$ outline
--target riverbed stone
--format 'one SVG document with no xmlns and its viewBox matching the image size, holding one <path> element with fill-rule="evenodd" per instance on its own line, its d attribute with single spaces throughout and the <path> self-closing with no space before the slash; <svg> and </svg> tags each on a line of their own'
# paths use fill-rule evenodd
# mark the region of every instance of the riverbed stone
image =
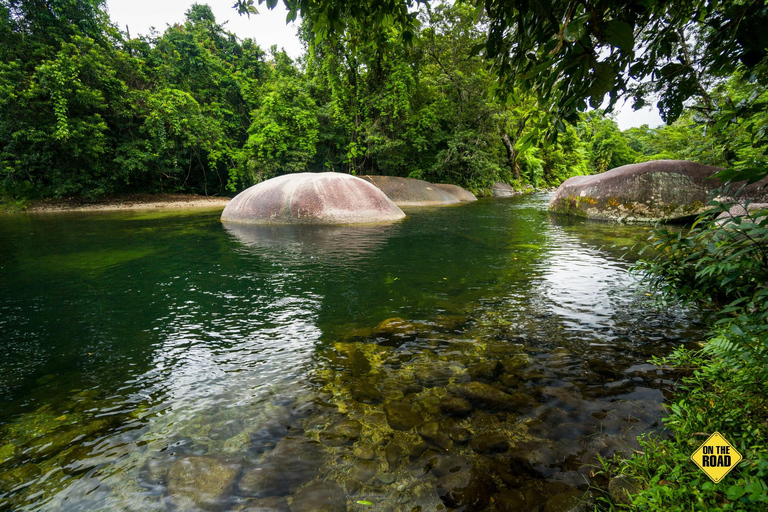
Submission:
<svg viewBox="0 0 768 512">
<path fill-rule="evenodd" d="M 222 509 L 230 494 L 241 468 L 240 462 L 233 459 L 225 459 L 209 456 L 185 456 L 174 461 L 169 470 L 167 478 L 167 493 L 176 507 L 181 510 L 193 508 L 199 508 L 205 510 L 213 510 Z"/>
<path fill-rule="evenodd" d="M 342 446 L 351 444 L 361 437 L 362 429 L 362 425 L 359 421 L 351 419 L 344 419 L 320 433 L 320 438 L 325 445 L 330 446 Z"/>
<path fill-rule="evenodd" d="M 161 494 L 165 491 L 166 478 L 174 459 L 158 454 L 159 455 L 149 457 L 139 470 L 137 478 L 137 483 L 142 487 L 146 489 L 153 494 Z"/>
<path fill-rule="evenodd" d="M 362 483 L 367 483 L 375 477 L 379 469 L 376 462 L 372 460 L 357 460 L 349 471 L 349 476 Z"/>
<path fill-rule="evenodd" d="M 474 451 L 481 454 L 500 453 L 507 451 L 511 445 L 503 434 L 496 432 L 488 432 L 474 436 L 470 442 L 470 448 Z"/>
<path fill-rule="evenodd" d="M 374 386 L 366 382 L 356 382 L 352 384 L 350 389 L 352 397 L 356 400 L 363 403 L 372 404 L 380 403 L 383 399 L 382 393 Z"/>
<path fill-rule="evenodd" d="M 422 180 L 390 176 L 382 176 L 368 175 L 359 177 L 376 186 L 390 199 L 398 206 L 433 206 L 455 204 L 462 202 L 455 194 L 433 184 Z"/>
<path fill-rule="evenodd" d="M 455 196 L 460 202 L 472 202 L 477 201 L 477 197 L 473 194 L 467 190 L 459 186 L 451 184 L 432 184 L 436 187 Z"/>
<path fill-rule="evenodd" d="M 440 398 L 440 409 L 446 414 L 452 416 L 465 416 L 471 413 L 473 409 L 472 404 L 466 399 L 449 395 L 446 395 Z"/>
<path fill-rule="evenodd" d="M 345 491 L 337 484 L 330 481 L 313 483 L 303 488 L 294 495 L 290 504 L 291 512 L 346 512 L 347 509 Z"/>
<path fill-rule="evenodd" d="M 353 455 L 357 458 L 363 460 L 371 460 L 375 458 L 375 451 L 374 446 L 367 444 L 361 444 L 363 445 L 356 446 L 353 450 Z"/>
<path fill-rule="evenodd" d="M 256 224 L 346 224 L 390 222 L 402 219 L 405 215 L 381 190 L 367 182 L 349 174 L 326 172 L 322 173 L 293 173 L 266 180 L 243 191 L 230 201 L 224 209 L 220 220 L 229 223 Z"/>
<path fill-rule="evenodd" d="M 505 369 L 500 361 L 484 361 L 470 366 L 467 371 L 472 381 L 479 381 L 491 384 L 497 381 L 499 377 Z"/>
<path fill-rule="evenodd" d="M 423 441 L 418 441 L 420 442 L 410 443 L 409 448 L 408 454 L 410 460 L 415 460 L 421 457 L 429 448 L 429 444 Z"/>
<path fill-rule="evenodd" d="M 595 502 L 594 498 L 590 492 L 586 492 L 575 490 L 571 490 L 553 496 L 548 499 L 544 508 L 544 512 L 590 512 L 594 510 Z"/>
<path fill-rule="evenodd" d="M 526 395 L 519 393 L 509 394 L 487 384 L 480 382 L 475 381 L 451 386 L 447 390 L 453 395 L 457 395 L 462 397 L 471 403 L 476 408 L 495 411 L 513 412 L 532 403 L 532 399 Z"/>
<path fill-rule="evenodd" d="M 274 497 L 252 499 L 248 501 L 235 510 L 238 512 L 291 512 L 289 505 L 284 497 L 272 496 Z"/>
<path fill-rule="evenodd" d="M 712 177 L 720 168 L 682 160 L 658 160 L 622 166 L 597 175 L 571 177 L 557 189 L 549 205 L 549 211 L 595 219 L 632 222 L 649 222 L 681 220 L 691 218 L 708 209 L 710 194 L 722 184 Z M 761 200 L 768 195 L 768 190 L 760 189 L 768 180 L 764 179 L 757 183 L 745 186 L 737 196 L 741 199 Z M 732 184 L 730 189 L 735 192 L 742 184 Z M 733 198 L 721 198 L 729 201 Z"/>
<path fill-rule="evenodd" d="M 493 498 L 496 505 L 496 510 L 499 512 L 518 512 L 530 509 L 525 506 L 525 497 L 521 491 L 517 489 L 504 489 Z"/>
<path fill-rule="evenodd" d="M 385 449 L 385 457 L 389 466 L 390 470 L 395 469 L 408 452 L 408 450 L 400 440 L 392 439 L 387 445 Z"/>
<path fill-rule="evenodd" d="M 319 473 L 321 467 L 327 459 L 327 454 L 320 443 L 303 438 L 295 437 L 286 437 L 278 443 L 259 465 L 245 470 L 238 484 L 240 495 L 257 497 L 284 496 L 291 492 L 295 492 L 300 486 L 316 477 Z"/>
<path fill-rule="evenodd" d="M 437 492 L 434 477 L 427 478 L 416 480 L 409 484 L 403 492 L 403 499 L 404 505 L 400 510 L 404 512 L 419 511 L 427 512 L 428 511 L 438 511 L 443 509 L 444 505 Z"/>
<path fill-rule="evenodd" d="M 424 422 L 424 419 L 420 412 L 415 409 L 411 404 L 399 401 L 389 401 L 384 404 L 384 411 L 388 422 L 391 428 L 395 430 L 409 430 Z"/>
<path fill-rule="evenodd" d="M 461 508 L 467 512 L 481 511 L 490 504 L 490 500 L 497 487 L 490 476 L 475 469 L 465 470 L 446 474 L 439 478 L 436 487 L 437 493 L 445 505 L 452 508 Z"/>
<path fill-rule="evenodd" d="M 417 428 L 418 432 L 421 438 L 430 444 L 448 452 L 453 449 L 453 444 L 449 436 L 442 430 L 440 425 L 436 422 L 432 421 L 433 422 L 427 422 Z"/>
</svg>

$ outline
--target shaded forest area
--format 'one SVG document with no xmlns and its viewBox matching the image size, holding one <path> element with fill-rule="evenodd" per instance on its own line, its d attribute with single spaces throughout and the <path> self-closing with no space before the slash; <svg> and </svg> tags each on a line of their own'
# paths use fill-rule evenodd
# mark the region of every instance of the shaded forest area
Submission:
<svg viewBox="0 0 768 512">
<path fill-rule="evenodd" d="M 33 1 L 1 0 L 0 13 L 0 195 L 16 199 L 77 196 L 94 198 L 107 194 L 170 192 L 230 195 L 264 179 L 291 172 L 331 170 L 341 172 L 406 176 L 457 184 L 481 194 L 497 180 L 521 186 L 555 186 L 570 176 L 595 173 L 628 163 L 661 158 L 681 158 L 724 166 L 727 148 L 704 134 L 704 122 L 692 107 L 672 125 L 656 129 L 634 128 L 622 133 L 612 119 L 598 110 L 579 115 L 577 123 L 557 124 L 559 136 L 547 142 L 548 107 L 533 93 L 521 90 L 498 92 L 498 75 L 478 49 L 487 40 L 488 20 L 467 4 L 438 4 L 420 11 L 413 40 L 403 45 L 403 30 L 393 23 L 373 32 L 362 20 L 351 20 L 336 38 L 317 38 L 309 21 L 301 24 L 300 35 L 307 51 L 298 62 L 274 47 L 265 52 L 253 39 L 239 39 L 216 21 L 208 5 L 192 4 L 183 20 L 162 32 L 133 37 L 111 23 L 102 1 Z M 718 98 L 738 97 L 741 78 L 736 75 L 710 93 Z"/>
</svg>

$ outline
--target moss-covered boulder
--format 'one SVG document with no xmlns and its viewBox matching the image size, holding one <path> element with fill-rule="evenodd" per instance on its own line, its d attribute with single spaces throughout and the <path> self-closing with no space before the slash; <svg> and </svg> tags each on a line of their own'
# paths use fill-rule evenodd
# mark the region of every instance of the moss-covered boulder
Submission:
<svg viewBox="0 0 768 512">
<path fill-rule="evenodd" d="M 228 203 L 221 216 L 222 221 L 230 223 L 253 224 L 328 224 L 332 225 L 391 222 L 404 218 L 405 214 L 380 190 L 363 180 L 347 174 L 327 172 L 288 174 L 265 181 L 247 189 L 239 194 Z"/>
<path fill-rule="evenodd" d="M 464 202 L 472 202 L 477 200 L 476 196 L 467 190 L 463 188 L 456 185 L 450 184 L 435 184 L 433 185 L 455 196 L 459 201 Z"/>
<path fill-rule="evenodd" d="M 693 217 L 706 210 L 711 196 L 721 184 L 717 179 L 711 178 L 720 168 L 686 161 L 670 160 L 659 160 L 619 167 L 597 175 L 572 177 L 564 182 L 556 191 L 549 205 L 549 211 L 596 219 L 631 222 L 678 221 Z M 759 198 L 766 195 L 768 191 L 762 188 L 764 181 L 744 187 L 738 194 L 738 198 Z M 739 190 L 740 184 L 730 186 L 731 191 Z M 726 196 L 720 200 L 729 200 Z"/>
<path fill-rule="evenodd" d="M 462 202 L 455 194 L 447 191 L 431 183 L 419 179 L 385 176 L 361 176 L 362 179 L 371 183 L 377 187 L 398 206 L 432 206 L 456 204 Z"/>
</svg>

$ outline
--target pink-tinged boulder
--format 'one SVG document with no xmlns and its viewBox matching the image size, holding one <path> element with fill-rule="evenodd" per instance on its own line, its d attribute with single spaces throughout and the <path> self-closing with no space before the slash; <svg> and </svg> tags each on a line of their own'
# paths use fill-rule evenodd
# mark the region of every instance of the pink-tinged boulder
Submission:
<svg viewBox="0 0 768 512">
<path fill-rule="evenodd" d="M 431 183 L 419 179 L 385 176 L 361 176 L 361 178 L 371 183 L 377 187 L 398 206 L 431 206 L 457 204 L 461 201 L 454 195 Z"/>
<path fill-rule="evenodd" d="M 511 197 L 517 194 L 516 190 L 510 185 L 505 183 L 499 182 L 495 182 L 492 187 L 492 197 Z"/>
<path fill-rule="evenodd" d="M 549 204 L 549 211 L 596 219 L 629 222 L 649 222 L 682 220 L 696 216 L 709 208 L 708 204 L 711 199 L 731 201 L 729 196 L 712 197 L 713 192 L 723 184 L 712 177 L 720 168 L 686 161 L 672 160 L 660 160 L 622 166 L 597 175 L 571 177 L 558 188 Z M 742 188 L 736 197 L 740 199 L 764 197 L 768 192 L 763 186 L 768 179 Z M 729 195 L 734 195 L 742 184 L 731 184 Z"/>
<path fill-rule="evenodd" d="M 768 226 L 768 203 L 750 203 L 745 206 L 744 204 L 736 204 L 730 207 L 729 211 L 720 213 L 716 219 L 718 224 L 732 227 L 738 225 L 755 224 Z"/>
<path fill-rule="evenodd" d="M 250 224 L 350 224 L 390 222 L 404 218 L 405 214 L 376 187 L 363 180 L 348 174 L 327 172 L 288 174 L 265 181 L 249 188 L 239 194 L 228 203 L 220 217 L 223 222 Z"/>
<path fill-rule="evenodd" d="M 476 196 L 467 190 L 463 188 L 456 185 L 450 184 L 434 184 L 434 186 L 451 194 L 457 198 L 461 202 L 472 202 L 477 200 Z"/>
</svg>

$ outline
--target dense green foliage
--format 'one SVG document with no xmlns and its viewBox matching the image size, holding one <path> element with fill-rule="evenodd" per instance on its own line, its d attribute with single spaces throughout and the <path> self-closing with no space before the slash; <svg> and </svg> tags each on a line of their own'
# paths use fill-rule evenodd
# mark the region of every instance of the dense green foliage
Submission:
<svg viewBox="0 0 768 512">
<path fill-rule="evenodd" d="M 649 240 L 649 247 L 655 249 L 655 255 L 639 265 L 649 285 L 661 292 L 662 299 L 702 304 L 713 310 L 714 322 L 710 338 L 698 351 L 682 348 L 657 364 L 673 367 L 681 379 L 680 392 L 669 408 L 671 414 L 664 420 L 673 435 L 669 440 L 645 439 L 643 453 L 620 463 L 612 469 L 641 479 L 645 489 L 632 498 L 632 510 L 765 510 L 768 505 L 768 451 L 765 440 L 768 417 L 768 242 L 768 210 L 754 210 L 743 216 L 729 217 L 718 221 L 712 215 L 729 212 L 726 206 L 714 203 L 713 211 L 703 216 L 690 232 L 674 232 L 664 229 L 655 229 Z M 716 430 L 725 436 L 745 458 L 725 480 L 716 485 L 690 461 L 690 456 L 707 437 Z"/>
<path fill-rule="evenodd" d="M 495 79 L 486 60 L 472 51 L 486 40 L 487 21 L 466 5 L 439 5 L 404 24 L 390 23 L 385 31 L 371 31 L 365 19 L 352 19 L 331 38 L 317 38 L 318 21 L 306 21 L 301 28 L 308 56 L 298 64 L 276 48 L 266 55 L 253 39 L 240 40 L 217 23 L 208 5 L 193 4 L 182 22 L 167 28 L 164 33 L 132 38 L 111 24 L 100 0 L 86 2 L 1 0 L 0 5 L 2 44 L 0 66 L 0 195 L 13 197 L 86 196 L 128 192 L 191 192 L 225 195 L 281 173 L 325 170 L 410 176 L 459 184 L 479 192 L 498 182 L 554 186 L 570 176 L 591 171 L 586 146 L 572 127 L 557 144 L 545 145 L 538 123 L 546 116 L 532 94 L 516 93 L 514 102 L 494 95 Z M 414 44 L 402 45 L 406 31 Z"/>
<path fill-rule="evenodd" d="M 652 0 L 641 2 L 626 0 L 577 0 L 563 2 L 555 0 L 469 0 L 462 4 L 474 6 L 476 14 L 487 19 L 487 37 L 474 48 L 493 61 L 500 91 L 520 104 L 520 93 L 533 95 L 542 111 L 537 130 L 529 132 L 533 139 L 543 129 L 551 140 L 567 130 L 566 120 L 576 125 L 589 104 L 597 109 L 607 97 L 609 110 L 622 98 L 633 97 L 636 109 L 655 99 L 665 121 L 672 122 L 681 117 L 690 101 L 696 101 L 698 121 L 708 128 L 707 138 L 722 147 L 722 159 L 731 169 L 720 174 L 722 178 L 757 179 L 768 174 L 768 122 L 765 91 L 768 86 L 768 37 L 764 29 L 768 18 L 768 5 L 762 0 L 716 2 L 709 0 Z M 408 44 L 416 35 L 416 9 L 430 9 L 430 0 L 337 0 L 333 2 L 310 2 L 306 0 L 282 0 L 294 18 L 299 13 L 313 24 L 315 40 L 338 38 L 360 22 L 369 28 L 374 51 L 385 51 L 386 30 L 394 24 L 402 28 L 397 39 Z M 240 12 L 254 11 L 254 0 L 236 0 Z M 274 7 L 278 0 L 258 0 L 258 4 Z"/>
</svg>

